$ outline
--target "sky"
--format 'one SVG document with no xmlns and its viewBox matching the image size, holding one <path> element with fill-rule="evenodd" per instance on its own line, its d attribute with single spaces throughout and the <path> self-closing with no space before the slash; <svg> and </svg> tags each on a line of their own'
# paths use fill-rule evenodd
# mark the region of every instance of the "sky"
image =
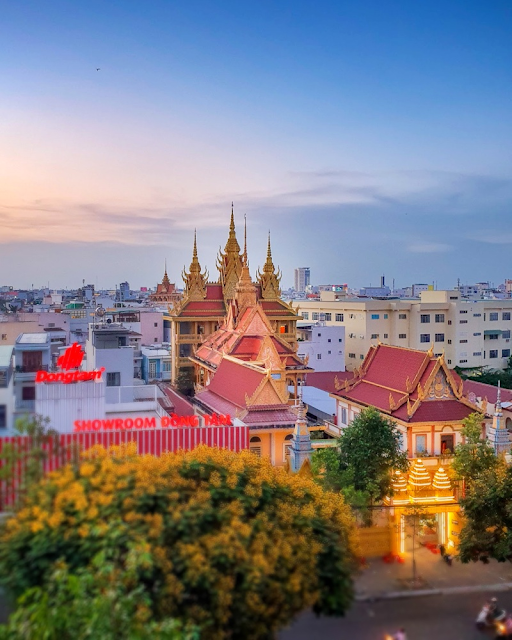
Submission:
<svg viewBox="0 0 512 640">
<path fill-rule="evenodd" d="M 378 284 L 381 274 L 401 287 L 416 282 L 436 283 L 439 288 L 478 281 L 500 283 L 512 276 L 512 10 L 510 1 L 432 0 L 428 2 L 360 0 L 199 1 L 21 0 L 2 4 L 0 40 L 0 285 L 78 287 L 85 281 L 107 289 L 127 279 L 132 287 L 153 286 L 162 279 L 165 259 L 171 280 L 181 283 L 181 270 L 190 264 L 194 227 L 197 231 L 199 260 L 216 280 L 215 255 L 226 242 L 232 200 L 240 241 L 246 215 L 251 272 L 265 261 L 267 235 L 270 230 L 274 261 L 283 271 L 282 287 L 292 286 L 295 266 L 310 266 L 313 284 L 346 283 L 355 287 Z"/>
</svg>

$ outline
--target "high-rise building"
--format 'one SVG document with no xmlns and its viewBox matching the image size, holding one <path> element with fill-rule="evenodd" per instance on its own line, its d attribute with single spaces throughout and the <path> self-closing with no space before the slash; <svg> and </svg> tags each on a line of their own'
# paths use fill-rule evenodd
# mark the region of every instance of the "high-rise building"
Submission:
<svg viewBox="0 0 512 640">
<path fill-rule="evenodd" d="M 295 269 L 295 290 L 299 292 L 303 292 L 307 289 L 305 288 L 310 285 L 310 267 L 300 267 Z"/>
</svg>

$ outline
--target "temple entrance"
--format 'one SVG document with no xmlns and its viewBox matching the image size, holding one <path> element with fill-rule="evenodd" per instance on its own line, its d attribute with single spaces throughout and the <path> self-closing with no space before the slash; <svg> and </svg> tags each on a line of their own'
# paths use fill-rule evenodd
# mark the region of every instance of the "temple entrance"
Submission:
<svg viewBox="0 0 512 640">
<path fill-rule="evenodd" d="M 441 434 L 441 455 L 450 454 L 454 452 L 454 434 Z"/>
<path fill-rule="evenodd" d="M 438 516 L 443 514 L 434 514 L 426 512 L 421 514 L 404 516 L 404 522 L 405 552 L 412 552 L 414 547 L 415 550 L 424 547 L 429 548 L 436 547 L 440 542 L 438 532 L 440 528 Z"/>
</svg>

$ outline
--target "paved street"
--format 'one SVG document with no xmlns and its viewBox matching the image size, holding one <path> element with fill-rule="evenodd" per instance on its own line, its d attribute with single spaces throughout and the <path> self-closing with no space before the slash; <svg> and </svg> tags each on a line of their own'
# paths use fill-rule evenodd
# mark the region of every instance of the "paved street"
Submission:
<svg viewBox="0 0 512 640">
<path fill-rule="evenodd" d="M 440 596 L 430 596 L 391 600 L 382 600 L 371 604 L 365 603 L 356 603 L 346 617 L 341 619 L 317 618 L 309 612 L 301 616 L 296 623 L 279 635 L 279 640 L 383 640 L 385 633 L 395 632 L 400 626 L 404 626 L 409 640 L 483 640 L 494 636 L 477 631 L 474 625 L 474 621 L 483 602 L 493 594 L 486 593 L 472 593 Z M 500 604 L 512 612 L 512 593 L 496 593 Z"/>
</svg>

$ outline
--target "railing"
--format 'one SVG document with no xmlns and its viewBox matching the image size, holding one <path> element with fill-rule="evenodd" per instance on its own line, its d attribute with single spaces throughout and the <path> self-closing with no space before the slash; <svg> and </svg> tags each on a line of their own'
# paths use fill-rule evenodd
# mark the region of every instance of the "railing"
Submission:
<svg viewBox="0 0 512 640">
<path fill-rule="evenodd" d="M 23 411 L 34 412 L 35 410 L 35 400 L 18 400 L 15 405 L 15 411 Z"/>
<path fill-rule="evenodd" d="M 16 373 L 34 373 L 38 371 L 48 371 L 50 366 L 46 365 L 28 365 L 30 366 L 22 365 L 17 365 L 15 368 Z"/>
</svg>

